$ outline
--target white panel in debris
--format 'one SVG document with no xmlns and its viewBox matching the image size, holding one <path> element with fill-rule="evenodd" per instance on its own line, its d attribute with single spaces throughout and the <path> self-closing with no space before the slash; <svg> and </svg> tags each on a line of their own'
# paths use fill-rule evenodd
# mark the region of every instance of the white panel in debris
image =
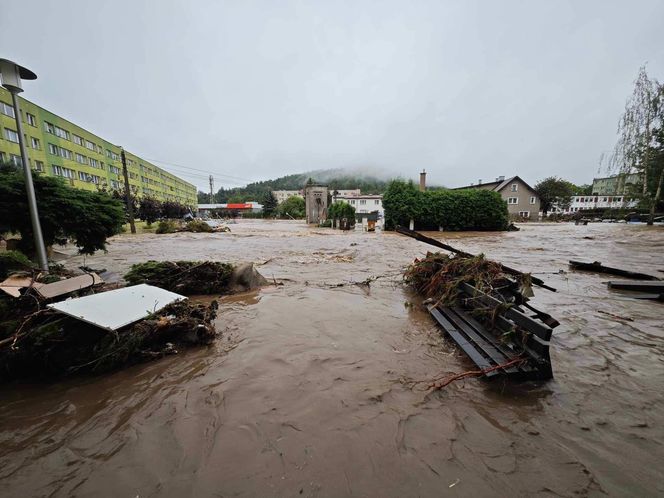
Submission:
<svg viewBox="0 0 664 498">
<path fill-rule="evenodd" d="M 116 330 L 140 320 L 174 302 L 186 299 L 186 297 L 157 287 L 143 284 L 133 286 L 72 299 L 47 305 L 51 308 L 86 322 L 108 330 Z"/>
</svg>

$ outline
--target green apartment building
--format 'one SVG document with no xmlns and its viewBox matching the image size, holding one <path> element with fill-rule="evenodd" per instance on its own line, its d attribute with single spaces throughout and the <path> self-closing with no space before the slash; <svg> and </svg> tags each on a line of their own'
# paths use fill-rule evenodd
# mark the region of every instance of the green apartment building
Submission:
<svg viewBox="0 0 664 498">
<path fill-rule="evenodd" d="M 20 102 L 25 142 L 30 164 L 33 170 L 45 175 L 62 177 L 73 187 L 88 190 L 124 190 L 124 181 L 120 156 L 121 148 L 27 100 L 20 98 Z M 125 150 L 130 187 L 136 197 L 150 196 L 162 201 L 174 201 L 193 207 L 197 206 L 197 190 L 194 185 Z M 0 86 L 0 159 L 20 165 L 21 159 L 11 94 Z"/>
</svg>

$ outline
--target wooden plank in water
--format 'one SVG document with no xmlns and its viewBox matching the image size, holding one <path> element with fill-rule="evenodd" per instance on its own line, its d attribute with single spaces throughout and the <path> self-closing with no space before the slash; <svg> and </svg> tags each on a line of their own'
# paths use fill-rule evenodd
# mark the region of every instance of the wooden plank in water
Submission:
<svg viewBox="0 0 664 498">
<path fill-rule="evenodd" d="M 600 262 L 596 261 L 591 263 L 571 260 L 569 262 L 570 267 L 574 270 L 578 270 L 615 275 L 638 280 L 652 280 L 656 281 L 661 279 L 654 276 L 642 273 L 605 266 Z"/>
<path fill-rule="evenodd" d="M 430 305 L 429 310 L 431 314 L 446 332 L 462 349 L 479 368 L 483 369 L 489 369 L 494 365 L 478 351 L 474 345 L 449 321 L 443 315 L 436 307 Z M 484 374 L 489 377 L 499 374 L 495 370 Z"/>
<path fill-rule="evenodd" d="M 620 280 L 616 281 L 608 281 L 608 287 L 614 289 L 636 291 L 654 293 L 660 293 L 664 292 L 664 281 L 623 281 Z"/>
</svg>

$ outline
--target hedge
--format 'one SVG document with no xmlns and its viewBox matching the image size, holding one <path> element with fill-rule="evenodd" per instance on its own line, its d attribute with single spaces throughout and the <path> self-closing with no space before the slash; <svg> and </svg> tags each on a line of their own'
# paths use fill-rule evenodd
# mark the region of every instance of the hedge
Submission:
<svg viewBox="0 0 664 498">
<path fill-rule="evenodd" d="M 401 180 L 393 180 L 382 198 L 385 211 L 386 229 L 392 229 L 397 225 L 408 227 L 411 219 L 415 220 L 415 228 L 421 230 L 437 230 L 441 227 L 445 230 L 457 231 L 468 230 L 506 230 L 508 225 L 508 217 L 507 204 L 497 192 L 480 189 L 420 191 L 412 183 Z"/>
</svg>

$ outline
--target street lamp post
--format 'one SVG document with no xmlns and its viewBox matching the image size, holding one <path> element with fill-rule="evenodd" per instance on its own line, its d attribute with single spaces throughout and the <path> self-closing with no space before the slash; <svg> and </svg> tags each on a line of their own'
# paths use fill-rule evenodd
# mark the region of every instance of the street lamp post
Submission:
<svg viewBox="0 0 664 498">
<path fill-rule="evenodd" d="M 29 163 L 23 131 L 18 94 L 23 91 L 21 84 L 21 79 L 30 80 L 34 80 L 37 78 L 36 74 L 26 68 L 6 59 L 0 59 L 0 74 L 2 85 L 11 93 L 15 115 L 18 136 L 24 172 L 28 203 L 31 220 L 35 246 L 37 254 L 39 266 L 44 271 L 48 271 L 48 262 L 39 219 L 36 199 L 31 170 Z"/>
</svg>

